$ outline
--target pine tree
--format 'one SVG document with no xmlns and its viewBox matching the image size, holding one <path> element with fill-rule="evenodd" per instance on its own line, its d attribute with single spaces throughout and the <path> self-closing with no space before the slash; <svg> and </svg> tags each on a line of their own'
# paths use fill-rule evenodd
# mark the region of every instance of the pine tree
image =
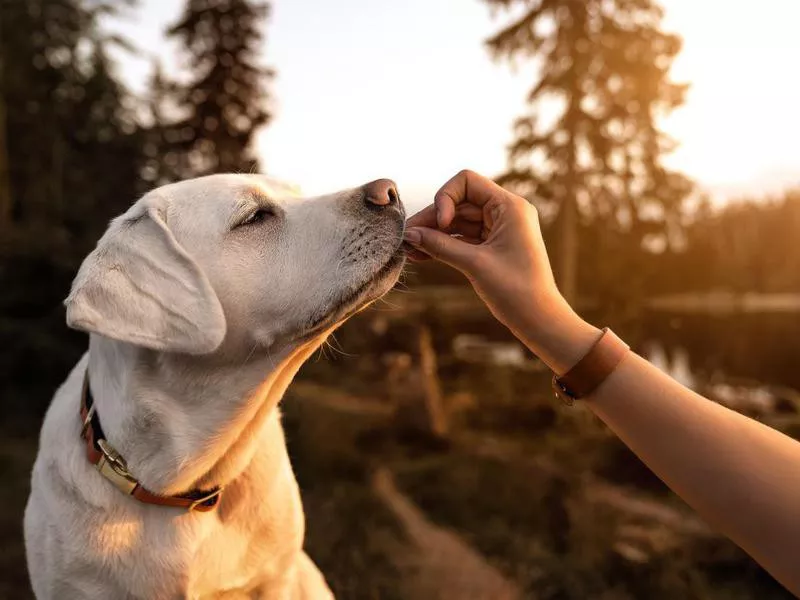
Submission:
<svg viewBox="0 0 800 600">
<path fill-rule="evenodd" d="M 6 162 L 0 156 L 0 187 L 5 182 L 9 201 L 1 210 L 6 221 L 0 239 L 0 335 L 15 341 L 0 347 L 0 372 L 15 374 L 10 384 L 27 393 L 12 393 L 4 381 L 0 386 L 0 396 L 10 399 L 9 414 L 35 414 L 46 407 L 54 386 L 85 349 L 85 337 L 69 333 L 64 324 L 62 301 L 79 264 L 104 230 L 110 218 L 131 204 L 142 189 L 139 179 L 142 143 L 132 99 L 119 81 L 107 51 L 110 45 L 121 43 L 102 26 L 110 15 L 132 2 L 119 0 L 0 0 L 0 92 L 4 111 Z M 43 368 L 40 356 L 50 357 Z M 13 396 L 25 400 L 14 404 Z"/>
<path fill-rule="evenodd" d="M 170 150 L 167 141 L 167 132 L 171 130 L 168 116 L 173 108 L 171 101 L 174 90 L 174 86 L 165 75 L 160 61 L 155 61 L 149 83 L 148 114 L 149 122 L 144 133 L 146 139 L 144 147 L 145 157 L 145 162 L 141 176 L 153 187 L 159 186 L 179 179 L 177 172 L 179 157 L 176 152 Z"/>
<path fill-rule="evenodd" d="M 266 85 L 273 75 L 271 70 L 260 65 L 257 57 L 263 38 L 260 25 L 269 15 L 269 3 L 250 0 L 188 0 L 182 17 L 167 33 L 180 41 L 188 54 L 188 64 L 192 76 L 188 82 L 175 85 L 175 104 L 183 117 L 165 130 L 166 151 L 177 154 L 175 173 L 180 178 L 218 172 L 252 171 L 257 165 L 251 146 L 255 131 L 270 121 Z"/>
<path fill-rule="evenodd" d="M 136 126 L 127 93 L 117 80 L 106 52 L 106 45 L 126 43 L 106 33 L 99 25 L 101 16 L 113 16 L 119 8 L 132 4 L 131 0 L 31 0 L 4 4 L 0 24 L 0 55 L 3 67 L 2 91 L 5 113 L 8 183 L 14 193 L 6 210 L 11 226 L 24 229 L 34 227 L 49 233 L 34 238 L 40 244 L 63 242 L 85 232 L 91 239 L 114 212 L 134 199 L 138 177 L 131 176 L 131 166 L 137 164 Z M 84 249 L 78 244 L 74 249 L 77 255 Z"/>
<path fill-rule="evenodd" d="M 0 235 L 11 227 L 13 206 L 12 201 L 12 190 L 7 138 L 7 114 L 4 87 L 4 72 L 5 68 L 3 55 L 0 52 Z M 0 30 L 3 28 L 0 24 Z"/>
<path fill-rule="evenodd" d="M 75 96 L 80 90 L 80 72 L 76 64 L 77 49 L 86 25 L 87 15 L 76 0 L 32 0 L 28 2 L 13 2 L 4 4 L 0 24 L 0 55 L 3 65 L 2 91 L 6 116 L 6 148 L 8 159 L 9 186 L 15 193 L 6 209 L 11 221 L 28 223 L 56 218 L 62 198 L 52 196 L 60 188 L 53 182 L 61 170 L 57 148 Z"/>
<path fill-rule="evenodd" d="M 93 42 L 91 53 L 87 61 L 79 99 L 75 103 L 67 142 L 69 150 L 66 156 L 67 169 L 62 178 L 70 192 L 70 201 L 65 211 L 64 222 L 74 238 L 83 238 L 93 244 L 111 217 L 125 211 L 144 189 L 139 176 L 143 165 L 143 134 L 134 116 L 128 92 L 116 77 L 106 47 L 107 41 L 101 39 Z"/>
<path fill-rule="evenodd" d="M 683 103 L 686 87 L 670 81 L 668 71 L 682 43 L 678 37 L 659 30 L 663 10 L 652 0 L 485 0 L 491 5 L 505 9 L 520 8 L 523 13 L 486 42 L 496 59 L 533 59 L 539 68 L 538 79 L 528 96 L 531 112 L 515 122 L 516 138 L 509 148 L 509 168 L 498 180 L 527 196 L 542 201 L 545 215 L 557 214 L 559 245 L 556 249 L 556 272 L 562 292 L 568 299 L 575 299 L 578 276 L 578 231 L 583 221 L 635 241 L 634 252 L 645 243 L 664 242 L 691 187 L 686 178 L 663 167 L 660 160 L 674 145 L 658 127 L 657 119 Z"/>
</svg>

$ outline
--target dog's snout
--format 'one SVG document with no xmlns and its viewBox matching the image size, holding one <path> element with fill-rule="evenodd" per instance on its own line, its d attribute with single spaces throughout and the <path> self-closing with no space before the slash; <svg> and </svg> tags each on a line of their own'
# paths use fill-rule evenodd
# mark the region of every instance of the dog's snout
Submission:
<svg viewBox="0 0 800 600">
<path fill-rule="evenodd" d="M 382 208 L 399 204 L 399 196 L 396 185 L 391 179 L 379 179 L 363 186 L 364 196 L 364 200 L 369 208 Z"/>
</svg>

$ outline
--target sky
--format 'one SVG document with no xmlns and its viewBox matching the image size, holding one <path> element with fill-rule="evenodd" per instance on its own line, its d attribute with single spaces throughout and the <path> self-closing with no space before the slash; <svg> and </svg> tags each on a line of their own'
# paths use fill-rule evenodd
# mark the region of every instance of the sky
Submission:
<svg viewBox="0 0 800 600">
<path fill-rule="evenodd" d="M 263 61 L 278 71 L 272 86 L 274 121 L 257 136 L 256 147 L 265 172 L 299 185 L 307 195 L 327 193 L 383 177 L 394 178 L 407 205 L 416 210 L 429 202 L 438 187 L 461 168 L 470 168 L 490 176 L 503 172 L 513 119 L 524 112 L 526 94 L 536 76 L 532 66 L 493 63 L 482 42 L 505 22 L 503 13 L 494 13 L 480 0 L 273 0 Z M 672 68 L 674 79 L 691 83 L 687 104 L 665 120 L 663 126 L 681 145 L 666 163 L 692 176 L 719 201 L 745 194 L 770 194 L 800 183 L 800 77 L 795 76 L 800 58 L 800 37 L 796 33 L 800 3 L 793 0 L 762 0 L 758 3 L 723 0 L 661 0 L 666 11 L 665 28 L 684 37 L 684 49 Z M 165 41 L 162 30 L 179 16 L 184 0 L 143 0 L 130 18 L 112 25 L 140 46 L 142 57 L 120 55 L 120 73 L 134 92 L 143 93 L 153 57 L 161 58 L 168 70 L 179 68 L 174 45 Z"/>
</svg>

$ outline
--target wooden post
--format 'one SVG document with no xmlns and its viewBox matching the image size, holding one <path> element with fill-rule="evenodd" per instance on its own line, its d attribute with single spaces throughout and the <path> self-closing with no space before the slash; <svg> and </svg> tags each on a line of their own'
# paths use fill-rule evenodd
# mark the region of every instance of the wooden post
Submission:
<svg viewBox="0 0 800 600">
<path fill-rule="evenodd" d="M 419 327 L 419 343 L 420 363 L 428 428 L 430 433 L 439 438 L 446 438 L 448 433 L 448 426 L 447 417 L 444 407 L 441 389 L 438 374 L 436 353 L 432 341 L 431 329 L 424 324 Z"/>
</svg>

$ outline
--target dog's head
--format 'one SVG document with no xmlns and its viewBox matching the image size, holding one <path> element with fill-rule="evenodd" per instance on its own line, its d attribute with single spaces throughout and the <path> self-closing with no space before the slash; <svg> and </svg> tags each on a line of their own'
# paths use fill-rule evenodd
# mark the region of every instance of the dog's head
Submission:
<svg viewBox="0 0 800 600">
<path fill-rule="evenodd" d="M 390 289 L 399 275 L 404 261 L 401 244 L 405 213 L 393 183 L 384 179 L 350 190 L 314 198 L 300 198 L 288 187 L 261 175 L 215 175 L 164 186 L 149 193 L 114 221 L 80 268 L 66 303 L 69 326 L 106 337 L 161 351 L 194 354 L 211 354 L 225 342 L 226 347 L 250 350 L 300 342 L 326 331 Z"/>
</svg>

